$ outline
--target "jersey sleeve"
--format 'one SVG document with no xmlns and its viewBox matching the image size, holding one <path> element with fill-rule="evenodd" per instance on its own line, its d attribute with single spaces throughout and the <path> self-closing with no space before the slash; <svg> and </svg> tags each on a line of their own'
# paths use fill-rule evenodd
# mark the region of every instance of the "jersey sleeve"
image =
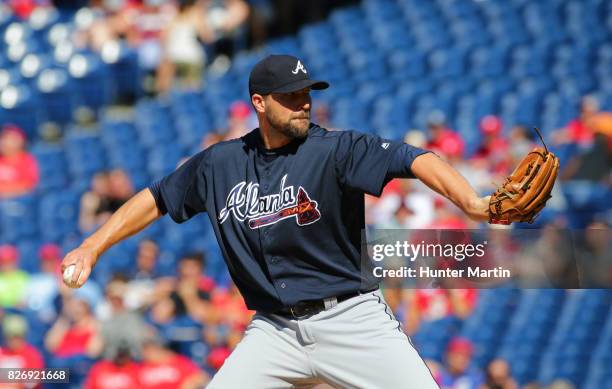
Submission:
<svg viewBox="0 0 612 389">
<path fill-rule="evenodd" d="M 382 192 L 390 163 L 397 151 L 404 143 L 387 140 L 374 135 L 365 134 L 353 131 L 344 131 L 338 138 L 338 142 L 335 153 L 336 172 L 340 185 L 377 196 Z"/>
<path fill-rule="evenodd" d="M 396 178 L 415 178 L 415 176 L 411 169 L 412 164 L 417 157 L 431 151 L 426 150 L 404 143 L 396 151 L 390 163 L 386 177 L 386 181 Z"/>
<path fill-rule="evenodd" d="M 207 166 L 209 162 L 209 151 L 205 150 L 192 157 L 173 172 L 163 178 L 157 183 L 153 184 L 149 188 L 155 198 L 158 208 L 163 212 L 167 211 L 170 216 L 175 222 L 180 223 L 185 222 L 197 214 L 205 211 L 207 183 L 206 176 Z"/>
</svg>

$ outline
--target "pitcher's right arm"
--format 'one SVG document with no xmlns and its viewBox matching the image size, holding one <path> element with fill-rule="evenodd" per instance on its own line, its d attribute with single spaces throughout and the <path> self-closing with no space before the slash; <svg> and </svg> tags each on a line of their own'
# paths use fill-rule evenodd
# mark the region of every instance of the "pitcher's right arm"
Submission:
<svg viewBox="0 0 612 389">
<path fill-rule="evenodd" d="M 75 269 L 71 281 L 71 287 L 81 287 L 89 277 L 93 268 L 102 254 L 113 245 L 137 233 L 162 216 L 164 214 L 158 209 L 154 196 L 148 188 L 136 194 L 115 212 L 106 223 L 90 236 L 77 248 L 68 253 L 64 258 L 61 265 L 62 273 L 68 266 L 75 265 Z"/>
</svg>

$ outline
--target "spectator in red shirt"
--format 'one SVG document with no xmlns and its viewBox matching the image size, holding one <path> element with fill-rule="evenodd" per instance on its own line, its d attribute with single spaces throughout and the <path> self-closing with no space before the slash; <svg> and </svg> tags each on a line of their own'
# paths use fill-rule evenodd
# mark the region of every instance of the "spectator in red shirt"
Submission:
<svg viewBox="0 0 612 389">
<path fill-rule="evenodd" d="M 14 197 L 26 194 L 32 191 L 37 186 L 39 179 L 38 163 L 34 157 L 25 150 L 26 141 L 26 137 L 22 130 L 18 127 L 13 125 L 5 125 L 0 133 L 0 198 Z"/>
<path fill-rule="evenodd" d="M 406 331 L 410 334 L 416 333 L 421 324 L 453 316 L 462 319 L 466 318 L 475 308 L 478 298 L 478 291 L 475 289 L 417 289 L 405 292 L 406 298 L 407 313 L 405 320 Z"/>
<path fill-rule="evenodd" d="M 415 300 L 416 306 L 420 312 L 422 320 L 427 321 L 435 320 L 451 316 L 456 316 L 462 319 L 468 316 L 472 311 L 476 304 L 478 293 L 477 289 L 453 289 L 449 290 L 443 289 L 420 289 L 416 291 Z"/>
<path fill-rule="evenodd" d="M 95 357 L 98 353 L 98 348 L 96 344 L 96 335 L 98 332 L 98 324 L 87 301 L 76 297 L 67 297 L 64 303 L 64 310 L 58 318 L 47 334 L 45 340 L 45 346 L 55 356 L 60 359 L 85 356 Z"/>
<path fill-rule="evenodd" d="M 589 96 L 585 96 L 581 102 L 579 117 L 571 121 L 567 126 L 567 130 L 570 142 L 581 144 L 590 144 L 593 139 L 593 132 L 589 122 L 599 111 L 599 104 L 596 98 Z"/>
<path fill-rule="evenodd" d="M 209 381 L 209 377 L 200 370 L 196 364 L 187 357 L 177 354 L 163 346 L 160 339 L 155 336 L 151 336 L 143 343 L 142 354 L 142 362 L 139 368 L 138 373 L 139 387 L 143 389 L 181 389 L 198 388 L 202 387 Z"/>
<path fill-rule="evenodd" d="M 445 369 L 442 369 L 440 387 L 447 389 L 480 389 L 484 383 L 484 377 L 482 373 L 479 369 L 470 366 L 474 350 L 474 346 L 468 339 L 462 338 L 454 338 L 449 344 L 447 349 Z"/>
<path fill-rule="evenodd" d="M 209 366 L 216 371 L 220 369 L 225 361 L 231 353 L 231 349 L 228 347 L 215 347 L 208 355 L 206 361 Z"/>
<path fill-rule="evenodd" d="M 553 139 L 556 144 L 577 144 L 583 146 L 587 146 L 591 144 L 593 140 L 593 130 L 591 127 L 590 122 L 599 112 L 599 104 L 596 98 L 592 96 L 585 96 L 581 101 L 580 108 L 580 112 L 579 116 L 568 123 L 566 127 L 560 129 L 554 134 Z"/>
<path fill-rule="evenodd" d="M 4 346 L 0 347 L 0 368 L 44 368 L 44 361 L 40 353 L 31 345 L 26 342 L 25 338 L 28 328 L 27 322 L 22 316 L 16 315 L 7 315 L 4 319 L 2 325 L 4 340 Z M 1 388 L 25 388 L 25 385 L 5 385 Z M 40 389 L 40 384 L 34 387 Z"/>
<path fill-rule="evenodd" d="M 234 283 L 230 283 L 229 289 L 218 288 L 213 292 L 211 302 L 213 307 L 213 311 L 216 316 L 216 321 L 227 324 L 231 326 L 245 328 L 251 320 L 254 311 L 249 311 L 243 299 Z"/>
<path fill-rule="evenodd" d="M 450 160 L 460 158 L 463 156 L 465 146 L 463 140 L 459 134 L 449 128 L 446 123 L 446 118 L 443 112 L 439 111 L 433 111 L 428 118 L 428 126 L 430 135 L 430 139 L 425 148 L 443 156 Z"/>
<path fill-rule="evenodd" d="M 38 5 L 36 0 L 9 0 L 8 3 L 11 8 L 12 8 L 14 13 L 20 18 L 24 20 L 27 19 L 34 10 Z"/>
<path fill-rule="evenodd" d="M 474 154 L 474 158 L 478 158 L 487 160 L 491 171 L 497 173 L 505 173 L 509 168 L 509 143 L 502 135 L 503 124 L 500 118 L 493 115 L 489 115 L 482 118 L 479 125 L 482 138 L 481 144 Z"/>
<path fill-rule="evenodd" d="M 138 365 L 131 356 L 128 348 L 122 348 L 117 353 L 115 357 L 111 360 L 102 360 L 94 364 L 89 372 L 84 385 L 84 389 L 129 389 L 140 388 L 138 381 Z"/>
</svg>

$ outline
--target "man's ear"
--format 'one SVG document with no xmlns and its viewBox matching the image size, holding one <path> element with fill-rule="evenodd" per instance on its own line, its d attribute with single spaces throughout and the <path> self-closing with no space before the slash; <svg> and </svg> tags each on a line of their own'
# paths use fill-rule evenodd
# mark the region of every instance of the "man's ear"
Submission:
<svg viewBox="0 0 612 389">
<path fill-rule="evenodd" d="M 264 113 L 265 111 L 265 97 L 259 94 L 253 94 L 251 97 L 251 102 L 254 108 L 257 112 Z"/>
</svg>

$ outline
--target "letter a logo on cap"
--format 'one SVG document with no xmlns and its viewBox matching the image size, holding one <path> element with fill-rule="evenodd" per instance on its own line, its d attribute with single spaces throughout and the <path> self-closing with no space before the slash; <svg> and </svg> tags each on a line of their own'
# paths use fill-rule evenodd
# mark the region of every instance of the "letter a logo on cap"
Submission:
<svg viewBox="0 0 612 389">
<path fill-rule="evenodd" d="M 299 74 L 297 73 L 301 70 L 304 74 L 307 74 L 307 72 L 303 65 L 302 65 L 300 60 L 298 60 L 296 67 L 292 72 L 294 74 Z"/>
</svg>

